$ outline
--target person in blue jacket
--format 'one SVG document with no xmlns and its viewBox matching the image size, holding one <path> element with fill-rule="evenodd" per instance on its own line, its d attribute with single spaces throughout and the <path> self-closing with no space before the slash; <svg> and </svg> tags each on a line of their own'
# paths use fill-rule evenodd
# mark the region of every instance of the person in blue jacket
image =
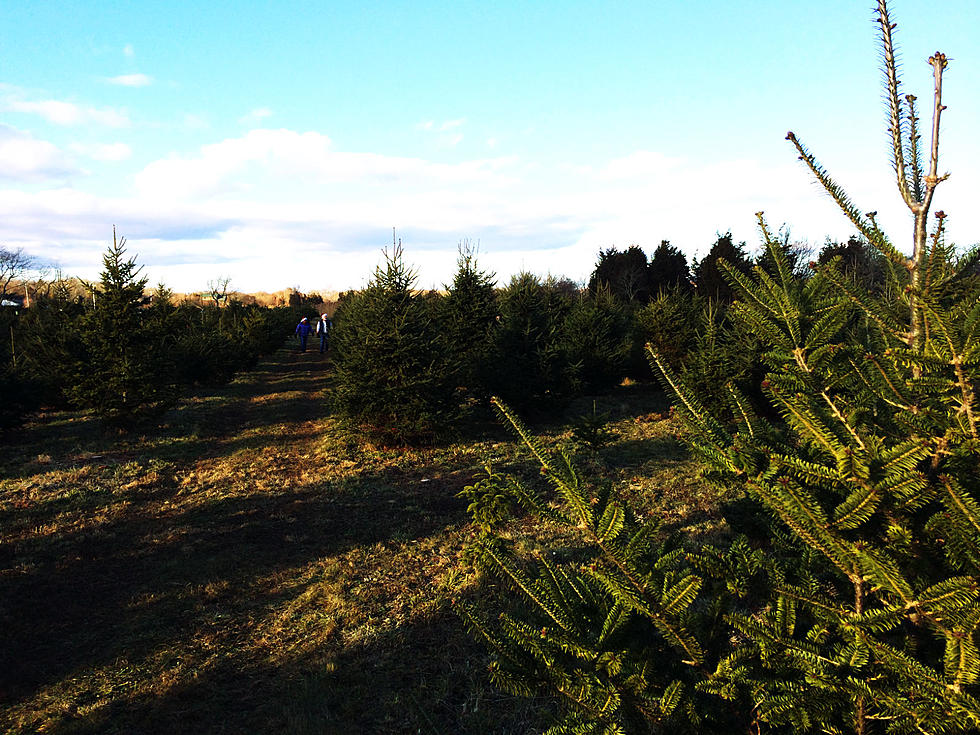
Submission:
<svg viewBox="0 0 980 735">
<path fill-rule="evenodd" d="M 303 317 L 297 326 L 295 332 L 296 336 L 298 336 L 300 343 L 300 351 L 305 352 L 306 350 L 308 337 L 312 331 L 312 327 L 310 326 L 306 317 Z"/>
<path fill-rule="evenodd" d="M 322 354 L 328 350 L 328 344 L 329 332 L 332 327 L 332 322 L 327 314 L 323 313 L 316 327 L 316 333 L 320 339 L 320 353 Z"/>
</svg>

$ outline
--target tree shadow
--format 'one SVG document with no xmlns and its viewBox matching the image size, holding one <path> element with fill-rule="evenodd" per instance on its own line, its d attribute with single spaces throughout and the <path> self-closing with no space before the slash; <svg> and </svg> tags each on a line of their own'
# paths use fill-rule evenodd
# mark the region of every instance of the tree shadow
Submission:
<svg viewBox="0 0 980 735">
<path fill-rule="evenodd" d="M 395 484 L 384 473 L 335 484 L 328 483 L 286 493 L 225 498 L 174 511 L 137 502 L 123 518 L 86 528 L 60 531 L 55 535 L 30 537 L 17 543 L 15 556 L 28 562 L 0 576 L 0 627 L 3 631 L 0 647 L 0 698 L 21 697 L 76 670 L 95 670 L 120 656 L 143 657 L 168 641 L 189 636 L 213 610 L 207 588 L 254 589 L 258 580 L 358 546 L 425 537 L 447 525 L 465 523 L 465 504 L 443 485 L 434 482 L 414 488 Z M 216 601 L 225 616 L 244 615 L 251 606 L 271 603 L 257 588 L 230 602 Z M 143 502 L 170 490 L 162 487 Z"/>
<path fill-rule="evenodd" d="M 514 735 L 543 730 L 544 701 L 518 698 L 496 691 L 485 676 L 489 659 L 484 648 L 467 634 L 462 623 L 448 608 L 448 604 L 436 612 L 327 657 L 302 653 L 273 664 L 248 658 L 232 650 L 190 680 L 183 680 L 159 696 L 140 695 L 121 697 L 92 712 L 70 712 L 48 732 L 60 734 L 119 733 L 141 732 L 145 735 L 170 735 L 176 726 L 182 732 L 209 733 L 248 732 L 286 732 L 296 735 L 349 735 L 353 733 L 396 735 L 413 733 L 467 733 L 475 735 Z"/>
</svg>

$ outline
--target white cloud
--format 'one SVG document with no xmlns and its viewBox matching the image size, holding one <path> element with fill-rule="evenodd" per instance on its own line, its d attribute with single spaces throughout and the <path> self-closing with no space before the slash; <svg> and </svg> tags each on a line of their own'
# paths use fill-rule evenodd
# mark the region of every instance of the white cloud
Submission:
<svg viewBox="0 0 980 735">
<path fill-rule="evenodd" d="M 130 146 L 124 143 L 118 142 L 109 144 L 101 143 L 74 143 L 69 145 L 69 149 L 73 152 L 91 159 L 101 161 L 121 161 L 129 158 L 132 152 Z"/>
<path fill-rule="evenodd" d="M 255 124 L 273 115 L 273 111 L 266 107 L 260 107 L 252 110 L 238 120 L 244 124 Z"/>
<path fill-rule="evenodd" d="M 143 195 L 167 199 L 198 199 L 202 196 L 233 197 L 268 200 L 271 192 L 277 190 L 281 196 L 309 196 L 311 186 L 328 186 L 346 183 L 370 184 L 383 190 L 402 187 L 414 192 L 415 187 L 455 185 L 480 182 L 484 186 L 504 186 L 509 182 L 505 172 L 515 164 L 515 158 L 503 158 L 469 161 L 455 165 L 433 163 L 422 159 L 334 151 L 329 137 L 315 132 L 301 133 L 284 129 L 255 129 L 238 138 L 233 138 L 202 147 L 198 155 L 191 157 L 173 157 L 153 162 L 135 176 L 136 186 Z"/>
<path fill-rule="evenodd" d="M 73 126 L 91 123 L 111 127 L 125 127 L 129 125 L 129 119 L 125 112 L 109 108 L 97 108 L 60 100 L 25 100 L 13 97 L 9 97 L 3 101 L 3 107 L 11 111 L 37 115 L 54 124 L 64 126 Z"/>
<path fill-rule="evenodd" d="M 78 172 L 60 149 L 50 142 L 36 139 L 29 133 L 0 124 L 0 179 L 28 182 L 68 176 Z"/>
<path fill-rule="evenodd" d="M 133 58 L 135 55 L 135 51 L 133 46 L 131 43 L 127 43 L 123 48 L 123 55 L 129 58 Z"/>
<path fill-rule="evenodd" d="M 258 129 L 198 148 L 195 153 L 156 160 L 134 176 L 134 188 L 111 199 L 68 188 L 37 192 L 0 190 L 0 216 L 9 246 L 33 246 L 88 278 L 96 275 L 111 225 L 116 222 L 154 282 L 161 279 L 179 290 L 199 289 L 218 272 L 227 274 L 243 290 L 272 290 L 296 284 L 308 289 L 337 290 L 361 285 L 369 278 L 395 225 L 405 243 L 407 260 L 420 268 L 421 286 L 438 286 L 451 280 L 458 240 L 468 237 L 481 240 L 481 264 L 504 281 L 520 269 L 586 279 L 601 248 L 638 243 L 649 252 L 664 238 L 692 256 L 702 257 L 720 230 L 759 247 L 754 212 L 764 209 L 774 230 L 787 221 L 795 237 L 819 245 L 825 235 L 844 239 L 854 230 L 793 160 L 775 165 L 745 158 L 704 163 L 653 150 L 641 150 L 607 161 L 570 161 L 552 168 L 510 155 L 440 164 L 431 160 L 338 150 L 326 134 L 279 129 Z M 868 176 L 865 162 L 852 162 L 834 172 L 861 205 L 878 210 L 882 225 L 903 243 L 909 217 L 896 202 L 889 176 Z M 962 215 L 949 221 L 953 241 L 968 229 L 973 194 L 980 185 L 980 174 L 964 166 L 964 173 L 939 189 L 936 206 Z M 56 147 L 33 140 L 34 159 L 19 164 L 26 177 L 65 166 Z M 7 131 L 19 145 L 0 149 L 0 166 L 4 150 L 22 151 L 30 135 Z M 72 148 L 91 157 L 98 149 Z"/>
<path fill-rule="evenodd" d="M 444 121 L 440 123 L 430 120 L 424 121 L 416 124 L 416 129 L 428 132 L 437 135 L 440 142 L 449 147 L 456 147 L 464 138 L 463 132 L 458 132 L 466 122 L 466 118 L 458 118 Z"/>
<path fill-rule="evenodd" d="M 131 73 L 108 78 L 106 81 L 110 84 L 129 87 L 142 87 L 151 85 L 153 82 L 153 77 L 140 73 Z"/>
</svg>

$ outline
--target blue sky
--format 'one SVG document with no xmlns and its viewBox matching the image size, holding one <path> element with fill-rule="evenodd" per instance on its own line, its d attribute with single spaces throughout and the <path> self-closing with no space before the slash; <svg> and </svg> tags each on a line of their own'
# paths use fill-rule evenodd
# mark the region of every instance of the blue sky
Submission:
<svg viewBox="0 0 980 735">
<path fill-rule="evenodd" d="M 819 246 L 825 237 L 846 238 L 852 229 L 811 181 L 783 136 L 792 128 L 864 209 L 876 209 L 897 243 L 907 242 L 910 228 L 889 174 L 872 3 L 848 0 L 807 3 L 770 0 L 675 2 L 432 2 L 340 3 L 33 2 L 6 0 L 0 14 L 0 239 L 85 278 L 96 275 L 114 223 L 152 279 L 182 290 L 201 290 L 208 280 L 226 275 L 239 290 L 340 290 L 365 283 L 396 227 L 424 288 L 450 281 L 459 240 L 479 241 L 482 264 L 503 281 L 520 269 L 586 279 L 600 248 L 638 244 L 650 252 L 665 238 L 695 258 L 723 231 L 758 247 L 754 213 L 765 209 L 770 225 L 789 227 L 793 238 Z M 942 165 L 954 175 L 939 188 L 935 205 L 948 211 L 950 236 L 964 247 L 980 240 L 973 200 L 980 189 L 980 151 L 975 130 L 980 114 L 980 2 L 948 0 L 936 6 L 893 0 L 907 91 L 916 93 L 925 112 L 932 100 L 928 55 L 940 48 L 953 59 L 945 78 Z"/>
</svg>

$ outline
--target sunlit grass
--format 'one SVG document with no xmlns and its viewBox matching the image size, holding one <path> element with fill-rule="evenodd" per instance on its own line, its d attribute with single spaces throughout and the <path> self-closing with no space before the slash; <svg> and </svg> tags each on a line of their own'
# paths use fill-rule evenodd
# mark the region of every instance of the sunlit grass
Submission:
<svg viewBox="0 0 980 735">
<path fill-rule="evenodd" d="M 501 433 L 430 449 L 375 448 L 352 439 L 326 412 L 326 363 L 282 351 L 252 373 L 188 399 L 166 416 L 162 427 L 139 436 L 105 436 L 85 417 L 68 413 L 42 415 L 17 442 L 0 450 L 0 656 L 0 722 L 8 732 L 172 732 L 175 721 L 187 732 L 427 732 L 519 733 L 541 731 L 548 704 L 499 694 L 485 679 L 487 655 L 452 611 L 452 600 L 484 595 L 483 582 L 468 564 L 465 550 L 473 534 L 458 492 L 478 475 L 485 461 L 514 472 L 530 466 L 518 447 Z M 603 451 L 605 473 L 643 512 L 658 513 L 670 524 L 711 531 L 716 496 L 702 485 L 656 394 L 628 385 L 600 402 L 612 413 L 615 441 Z M 542 430 L 545 443 L 568 441 L 570 429 L 562 423 Z M 517 523 L 513 532 L 548 536 L 549 529 Z"/>
</svg>

